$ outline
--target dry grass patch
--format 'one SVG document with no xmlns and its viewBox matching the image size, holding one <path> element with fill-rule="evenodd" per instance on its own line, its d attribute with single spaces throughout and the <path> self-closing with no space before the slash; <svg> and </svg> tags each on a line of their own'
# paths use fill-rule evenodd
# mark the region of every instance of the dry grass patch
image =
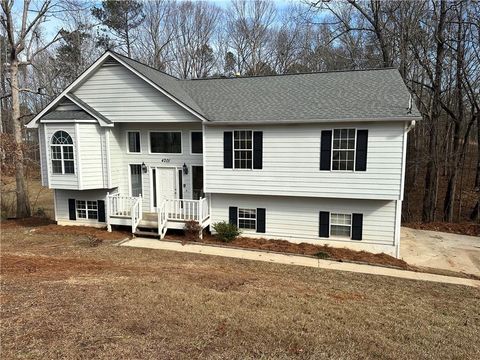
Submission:
<svg viewBox="0 0 480 360">
<path fill-rule="evenodd" d="M 93 248 L 79 244 L 80 235 L 70 233 L 49 235 L 27 227 L 2 228 L 1 279 L 2 283 L 1 308 L 2 358 L 67 358 L 218 359 L 245 359 L 256 358 L 297 359 L 366 358 L 397 359 L 480 358 L 480 308 L 480 291 L 474 288 L 367 275 L 155 250 L 116 247 L 105 241 Z"/>
</svg>

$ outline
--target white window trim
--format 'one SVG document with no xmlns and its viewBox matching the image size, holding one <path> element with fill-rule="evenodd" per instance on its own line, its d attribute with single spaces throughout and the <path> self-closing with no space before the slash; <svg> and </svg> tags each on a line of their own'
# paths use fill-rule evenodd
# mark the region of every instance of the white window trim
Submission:
<svg viewBox="0 0 480 360">
<path fill-rule="evenodd" d="M 127 167 L 128 181 L 128 193 L 130 197 L 134 197 L 132 195 L 131 173 L 131 165 L 139 165 L 141 169 L 141 187 L 142 185 L 141 194 L 140 194 L 143 198 L 144 194 L 144 175 L 143 171 L 142 164 L 137 162 L 131 162 L 133 163 L 128 163 Z"/>
<path fill-rule="evenodd" d="M 141 154 L 142 152 L 142 134 L 141 130 L 137 130 L 131 129 L 133 130 L 127 130 L 126 133 L 126 144 L 127 154 Z M 130 151 L 129 142 L 129 133 L 139 133 L 139 137 L 140 151 L 138 152 L 132 152 Z"/>
<path fill-rule="evenodd" d="M 203 149 L 204 151 L 203 144 L 204 146 L 203 131 L 201 130 L 191 130 L 189 133 L 190 154 L 191 155 L 195 155 L 193 156 L 199 155 L 203 155 Z M 202 153 L 194 153 L 193 151 L 193 147 L 192 134 L 194 133 L 201 133 L 202 135 Z"/>
<path fill-rule="evenodd" d="M 148 133 L 148 154 L 155 155 L 175 156 L 179 156 L 184 154 L 183 143 L 184 145 L 183 132 L 180 130 L 171 130 L 165 129 L 167 130 L 149 130 Z M 180 139 L 181 141 L 180 146 L 181 152 L 179 153 L 166 153 L 152 152 L 151 145 L 151 133 L 180 133 Z"/>
<path fill-rule="evenodd" d="M 356 172 L 355 166 L 356 162 L 356 155 L 357 135 L 357 128 L 355 127 L 339 127 L 331 129 L 332 133 L 331 140 L 331 148 L 330 171 L 333 172 L 340 172 L 349 173 Z M 354 148 L 353 150 L 354 154 L 353 165 L 353 169 L 351 170 L 334 170 L 333 167 L 333 159 L 334 147 L 333 149 L 334 134 L 335 130 L 343 130 L 341 129 L 345 129 L 349 130 L 352 129 L 355 131 Z"/>
<path fill-rule="evenodd" d="M 98 210 L 99 212 L 98 205 L 98 201 L 96 200 L 88 200 L 76 199 L 75 202 L 76 219 L 80 219 L 83 221 L 89 221 L 87 220 L 94 221 L 98 221 Z M 92 202 L 96 203 L 96 210 L 89 210 L 91 211 L 95 211 L 97 215 L 96 214 L 96 218 L 93 219 L 88 217 L 88 210 L 89 212 L 88 206 L 88 202 Z M 86 217 L 80 217 L 79 214 L 79 210 L 83 210 L 85 211 Z M 80 208 L 79 209 L 78 202 L 85 202 L 85 208 Z"/>
<path fill-rule="evenodd" d="M 232 131 L 232 170 L 238 170 L 251 171 L 253 170 L 253 166 L 254 158 L 253 160 L 254 154 L 254 147 L 253 140 L 254 136 L 253 135 L 254 131 L 251 129 L 238 129 Z M 252 156 L 252 164 L 250 168 L 239 168 L 235 167 L 235 132 L 241 132 L 244 131 L 250 131 L 252 135 L 251 138 L 251 151 L 250 149 Z M 236 151 L 248 151 L 248 149 L 239 149 Z"/>
<path fill-rule="evenodd" d="M 256 232 L 257 226 L 257 209 L 255 208 L 243 208 L 238 207 L 237 210 L 237 227 L 243 231 L 251 231 Z M 240 228 L 239 223 L 240 223 L 240 219 L 245 220 L 253 220 L 255 224 L 255 226 L 253 229 L 247 228 Z M 255 218 L 243 218 L 245 217 L 240 218 L 240 210 L 253 210 L 255 214 Z"/>
<path fill-rule="evenodd" d="M 329 212 L 329 238 L 344 240 L 348 240 L 347 239 L 351 240 L 352 238 L 353 217 L 353 213 L 337 212 L 331 212 L 333 211 Z M 349 226 L 350 228 L 350 233 L 349 238 L 336 235 L 332 237 L 331 231 L 332 225 L 341 226 Z M 333 224 L 332 221 L 332 214 L 345 215 L 350 215 L 351 223 L 350 225 L 340 224 Z"/>
<path fill-rule="evenodd" d="M 49 144 L 50 164 L 50 169 L 53 176 L 57 175 L 76 176 L 77 172 L 76 166 L 75 141 L 72 137 L 69 131 L 61 129 L 55 129 L 50 138 Z M 72 144 L 53 144 L 53 138 L 58 131 L 64 131 L 72 140 Z M 64 159 L 63 147 L 67 147 L 67 146 L 72 148 L 73 159 Z M 73 161 L 73 165 L 74 173 L 65 173 L 65 161 Z M 53 159 L 53 152 L 52 147 L 59 146 L 60 150 L 61 158 L 59 159 Z M 61 161 L 62 172 L 60 173 L 54 172 L 53 161 Z"/>
</svg>

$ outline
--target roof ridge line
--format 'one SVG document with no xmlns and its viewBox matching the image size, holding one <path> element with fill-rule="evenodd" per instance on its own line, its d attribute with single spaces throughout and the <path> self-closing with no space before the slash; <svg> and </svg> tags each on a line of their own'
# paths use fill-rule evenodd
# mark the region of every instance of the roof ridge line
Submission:
<svg viewBox="0 0 480 360">
<path fill-rule="evenodd" d="M 173 75 L 167 73 L 163 71 L 156 69 L 153 67 L 140 61 L 124 55 L 112 50 L 108 50 L 108 52 L 110 52 L 116 55 L 133 61 L 139 64 L 149 68 L 160 73 L 168 76 L 171 77 L 176 80 L 180 81 L 183 80 Z"/>
<path fill-rule="evenodd" d="M 270 77 L 294 76 L 295 75 L 308 75 L 323 74 L 332 73 L 355 72 L 377 71 L 386 70 L 398 70 L 398 67 L 390 67 L 380 68 L 358 69 L 351 69 L 329 70 L 324 71 L 302 72 L 297 73 L 277 74 L 253 75 L 247 76 L 217 77 L 202 78 L 186 79 L 177 79 L 181 82 L 191 81 L 214 80 L 240 79 Z"/>
</svg>

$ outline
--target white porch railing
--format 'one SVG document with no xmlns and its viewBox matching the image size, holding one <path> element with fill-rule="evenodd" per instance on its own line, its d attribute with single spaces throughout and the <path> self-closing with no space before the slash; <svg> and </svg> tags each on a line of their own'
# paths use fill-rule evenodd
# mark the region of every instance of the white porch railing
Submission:
<svg viewBox="0 0 480 360">
<path fill-rule="evenodd" d="M 201 223 L 202 221 L 206 219 L 209 215 L 208 203 L 206 197 L 199 200 L 179 199 L 165 199 L 165 209 L 167 220 L 173 220 L 186 221 L 193 220 Z"/>
<path fill-rule="evenodd" d="M 142 214 L 143 216 L 142 209 L 142 200 L 141 196 L 137 198 L 131 209 L 132 229 L 132 233 L 136 232 L 137 227 L 142 219 Z"/>
<path fill-rule="evenodd" d="M 167 229 L 171 227 L 178 229 L 183 227 L 182 222 L 186 222 L 192 220 L 198 222 L 203 228 L 208 226 L 209 217 L 210 215 L 208 198 L 202 198 L 198 200 L 180 199 L 167 199 L 162 201 L 156 209 L 157 214 L 156 219 L 143 214 L 142 209 L 142 196 L 137 197 L 123 196 L 117 193 L 107 195 L 107 226 L 109 231 L 111 231 L 111 225 L 122 225 L 131 226 L 132 233 L 136 232 L 138 227 L 141 223 L 147 227 L 158 227 L 158 235 L 162 238 L 164 237 Z M 145 216 L 145 223 L 141 222 Z M 172 221 L 171 225 L 168 221 Z"/>
<path fill-rule="evenodd" d="M 159 235 L 161 239 L 163 239 L 166 233 L 167 229 L 167 223 L 168 221 L 166 211 L 165 212 L 166 203 L 167 202 L 163 201 L 157 210 L 158 220 L 158 235 Z"/>
<path fill-rule="evenodd" d="M 131 217 L 131 212 L 133 207 L 137 201 L 142 196 L 138 197 L 122 196 L 118 194 L 107 195 L 108 207 L 110 216 Z"/>
</svg>

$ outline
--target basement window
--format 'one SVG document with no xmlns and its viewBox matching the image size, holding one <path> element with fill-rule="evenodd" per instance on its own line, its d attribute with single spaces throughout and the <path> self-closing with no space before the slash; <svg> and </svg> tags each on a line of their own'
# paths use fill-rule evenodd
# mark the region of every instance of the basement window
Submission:
<svg viewBox="0 0 480 360">
<path fill-rule="evenodd" d="M 255 230 L 256 228 L 256 209 L 249 209 L 239 208 L 238 211 L 238 228 L 242 229 Z"/>
<path fill-rule="evenodd" d="M 352 218 L 352 214 L 348 214 L 330 213 L 330 236 L 344 238 L 351 238 Z"/>
<path fill-rule="evenodd" d="M 77 218 L 97 220 L 98 218 L 98 206 L 97 201 L 93 201 L 77 200 L 76 203 Z"/>
</svg>

